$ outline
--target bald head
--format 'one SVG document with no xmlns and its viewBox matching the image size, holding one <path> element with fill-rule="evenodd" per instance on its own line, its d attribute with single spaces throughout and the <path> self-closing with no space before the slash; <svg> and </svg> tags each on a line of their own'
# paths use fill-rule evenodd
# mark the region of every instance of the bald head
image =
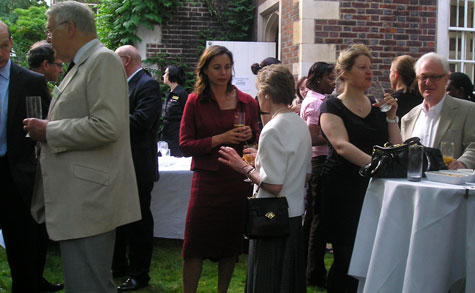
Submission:
<svg viewBox="0 0 475 293">
<path fill-rule="evenodd" d="M 10 54 L 12 49 L 13 42 L 10 31 L 8 27 L 4 22 L 0 21 L 0 68 L 1 68 L 5 67 L 8 62 L 10 58 Z"/>
<path fill-rule="evenodd" d="M 127 76 L 128 77 L 134 73 L 139 69 L 140 69 L 142 65 L 141 61 L 141 57 L 138 51 L 134 46 L 129 45 L 125 45 L 120 47 L 115 51 L 117 55 L 118 54 L 121 59 L 125 69 Z"/>
</svg>

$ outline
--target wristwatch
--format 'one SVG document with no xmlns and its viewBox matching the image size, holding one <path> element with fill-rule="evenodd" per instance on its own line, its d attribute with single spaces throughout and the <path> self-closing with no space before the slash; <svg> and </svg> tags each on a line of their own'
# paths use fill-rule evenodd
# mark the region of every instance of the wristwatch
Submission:
<svg viewBox="0 0 475 293">
<path fill-rule="evenodd" d="M 397 116 L 396 115 L 395 119 L 389 119 L 387 116 L 386 119 L 387 123 L 395 123 L 395 124 L 399 123 L 399 117 Z"/>
</svg>

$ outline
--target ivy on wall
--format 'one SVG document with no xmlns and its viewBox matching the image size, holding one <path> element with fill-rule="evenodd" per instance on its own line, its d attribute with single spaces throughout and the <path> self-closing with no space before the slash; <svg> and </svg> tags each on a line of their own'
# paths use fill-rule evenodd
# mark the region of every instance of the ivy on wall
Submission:
<svg viewBox="0 0 475 293">
<path fill-rule="evenodd" d="M 216 0 L 204 0 L 211 15 L 223 26 L 224 30 L 217 32 L 215 39 L 231 41 L 244 41 L 249 40 L 249 38 L 254 19 L 255 11 L 254 0 L 240 0 L 226 1 L 227 3 L 216 5 Z M 202 35 L 209 35 L 211 32 L 206 32 Z"/>
<path fill-rule="evenodd" d="M 181 1 L 177 0 L 102 0 L 97 9 L 97 24 L 99 37 L 106 46 L 112 49 L 127 44 L 135 44 L 141 40 L 136 34 L 138 28 L 141 24 L 152 30 L 155 25 L 161 25 L 165 23 L 170 19 L 175 8 L 181 5 Z"/>
</svg>

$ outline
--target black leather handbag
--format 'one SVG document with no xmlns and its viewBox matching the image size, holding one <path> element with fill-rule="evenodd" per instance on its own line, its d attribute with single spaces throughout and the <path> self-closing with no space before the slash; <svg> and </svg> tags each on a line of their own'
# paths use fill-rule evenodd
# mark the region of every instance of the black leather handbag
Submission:
<svg viewBox="0 0 475 293">
<path fill-rule="evenodd" d="M 267 238 L 278 238 L 288 236 L 289 231 L 288 203 L 286 197 L 280 195 L 275 197 L 265 198 L 257 198 L 257 193 L 260 187 L 260 184 L 253 196 L 247 198 L 247 221 L 245 231 L 245 236 L 250 239 Z"/>
<path fill-rule="evenodd" d="M 383 146 L 373 145 L 372 162 L 364 166 L 360 170 L 360 175 L 364 177 L 387 178 L 406 178 L 407 174 L 408 156 L 409 146 L 414 145 L 421 145 L 419 137 L 413 137 L 403 142 L 403 144 L 393 146 L 389 143 L 387 143 Z M 439 149 L 424 147 L 423 166 L 423 175 L 425 171 L 435 171 L 447 169 L 443 161 L 442 155 Z"/>
</svg>

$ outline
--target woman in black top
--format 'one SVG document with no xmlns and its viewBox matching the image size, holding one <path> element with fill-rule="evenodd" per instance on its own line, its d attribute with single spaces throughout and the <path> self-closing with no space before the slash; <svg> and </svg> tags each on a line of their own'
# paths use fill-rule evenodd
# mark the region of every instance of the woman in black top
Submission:
<svg viewBox="0 0 475 293">
<path fill-rule="evenodd" d="M 358 281 L 347 275 L 360 214 L 369 179 L 359 176 L 359 169 L 371 161 L 372 145 L 382 145 L 388 141 L 394 144 L 402 142 L 396 116 L 397 103 L 394 98 L 386 93 L 384 102 L 377 103 L 365 96 L 365 92 L 371 85 L 373 76 L 372 67 L 372 57 L 370 52 L 363 44 L 356 44 L 341 52 L 336 65 L 337 76 L 344 84 L 343 93 L 336 98 L 328 99 L 322 104 L 321 109 L 320 123 L 323 134 L 329 143 L 329 152 L 321 173 L 318 186 L 323 198 L 321 212 L 323 228 L 328 241 L 333 244 L 334 256 L 334 261 L 327 278 L 327 289 L 329 293 L 336 292 L 356 292 Z M 378 107 L 384 103 L 390 104 L 393 108 L 385 113 L 381 112 Z"/>
<path fill-rule="evenodd" d="M 171 156 L 180 157 L 182 156 L 179 146 L 179 133 L 181 120 L 183 112 L 188 96 L 188 94 L 182 86 L 185 80 L 185 73 L 180 67 L 173 65 L 168 65 L 163 76 L 164 83 L 168 85 L 171 89 L 166 94 L 163 117 L 164 126 L 162 132 L 162 137 L 161 139 L 167 142 L 169 147 Z"/>
<path fill-rule="evenodd" d="M 403 55 L 394 59 L 391 66 L 389 78 L 391 83 L 391 87 L 395 92 L 391 95 L 398 100 L 397 116 L 401 118 L 413 108 L 421 103 L 423 99 L 419 93 L 417 88 L 416 75 L 414 68 L 414 59 L 408 55 Z"/>
</svg>

